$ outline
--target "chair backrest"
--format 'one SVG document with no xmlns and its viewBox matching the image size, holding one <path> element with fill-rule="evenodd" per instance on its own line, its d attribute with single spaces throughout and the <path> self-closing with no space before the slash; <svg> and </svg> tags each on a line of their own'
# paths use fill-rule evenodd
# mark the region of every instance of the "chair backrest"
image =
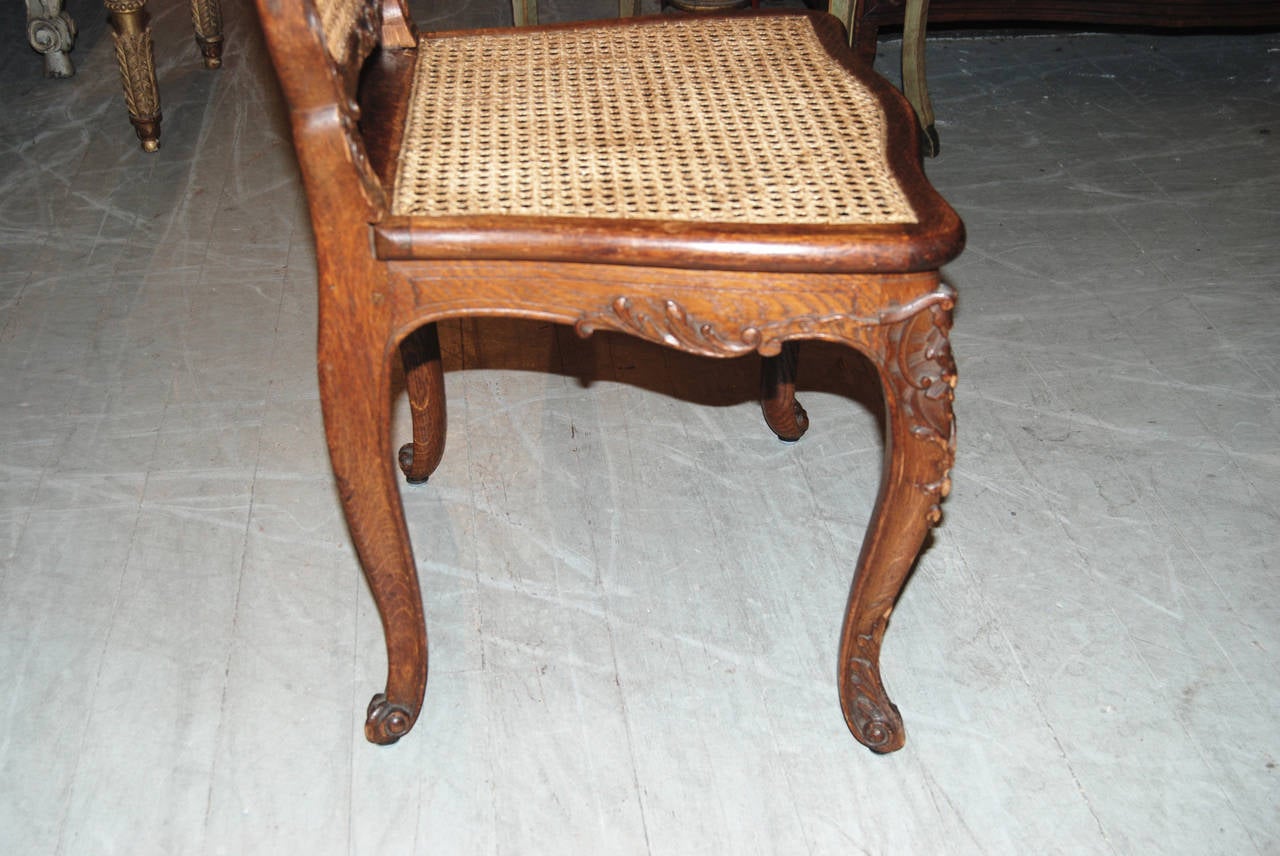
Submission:
<svg viewBox="0 0 1280 856">
<path fill-rule="evenodd" d="M 256 0 L 266 40 L 289 110 L 296 148 L 312 211 L 324 210 L 329 220 L 353 218 L 366 223 L 378 220 L 387 211 L 387 194 L 369 161 L 359 126 L 360 112 L 356 98 L 362 67 L 377 47 L 404 48 L 416 46 L 416 35 L 404 0 Z"/>
</svg>

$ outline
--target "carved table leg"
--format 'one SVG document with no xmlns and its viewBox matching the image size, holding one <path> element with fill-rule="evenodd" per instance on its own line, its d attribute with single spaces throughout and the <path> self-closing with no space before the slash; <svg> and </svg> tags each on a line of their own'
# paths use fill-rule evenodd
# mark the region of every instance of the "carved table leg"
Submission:
<svg viewBox="0 0 1280 856">
<path fill-rule="evenodd" d="M 44 56 L 44 72 L 46 77 L 63 78 L 74 75 L 74 67 L 68 55 L 73 46 L 77 31 L 76 26 L 70 15 L 63 10 L 63 0 L 26 0 L 28 40 L 32 47 Z"/>
<path fill-rule="evenodd" d="M 413 425 L 413 441 L 399 449 L 398 462 L 408 481 L 415 484 L 425 482 L 438 465 L 442 457 L 445 444 L 447 421 L 445 392 L 437 329 L 434 323 L 421 327 L 402 341 L 400 351 L 404 365 Z"/>
<path fill-rule="evenodd" d="M 155 152 L 159 147 L 161 112 L 155 72 L 151 32 L 145 21 L 145 0 L 103 0 L 113 22 L 116 55 L 121 75 L 126 103 L 131 120 L 144 151 Z"/>
<path fill-rule="evenodd" d="M 205 67 L 209 69 L 221 68 L 223 40 L 220 0 L 191 0 L 191 11 L 196 43 L 202 54 Z"/>
<path fill-rule="evenodd" d="M 765 421 L 773 432 L 783 441 L 796 441 L 805 433 L 809 425 L 807 413 L 795 397 L 795 380 L 798 357 L 798 345 L 794 342 L 786 342 L 777 356 L 764 358 L 762 362 L 761 383 L 761 402 Z"/>
<path fill-rule="evenodd" d="M 949 492 L 949 471 L 954 459 L 953 389 L 956 377 L 948 339 L 952 293 L 944 286 L 945 299 L 882 329 L 879 352 L 871 354 L 879 370 L 884 391 L 887 420 L 885 461 L 879 497 L 864 541 L 848 603 L 841 640 L 838 681 L 842 707 L 849 728 L 858 740 L 876 752 L 891 752 L 904 745 L 902 717 L 885 692 L 878 669 L 881 644 L 895 602 L 930 527 L 940 521 L 940 502 Z"/>
<path fill-rule="evenodd" d="M 340 328 L 342 313 L 322 306 L 319 357 L 319 381 L 326 436 L 343 509 L 353 542 L 380 615 L 385 635 L 388 669 L 385 691 L 374 696 L 368 708 L 364 734 L 371 743 L 392 744 L 412 728 L 421 707 L 427 676 L 427 639 L 420 590 L 392 462 L 390 428 L 390 366 L 381 348 L 362 348 L 367 339 L 360 331 Z"/>
</svg>

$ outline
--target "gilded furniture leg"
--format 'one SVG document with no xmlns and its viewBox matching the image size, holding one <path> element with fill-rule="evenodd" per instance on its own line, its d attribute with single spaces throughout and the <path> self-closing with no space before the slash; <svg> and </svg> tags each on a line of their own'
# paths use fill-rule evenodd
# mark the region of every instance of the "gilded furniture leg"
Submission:
<svg viewBox="0 0 1280 856">
<path fill-rule="evenodd" d="M 432 323 L 421 327 L 402 341 L 400 347 L 412 417 L 413 441 L 400 447 L 398 462 L 408 482 L 416 484 L 425 482 L 438 465 L 442 457 L 446 438 L 447 416 L 443 374 L 436 324 Z"/>
<path fill-rule="evenodd" d="M 883 384 L 887 421 L 885 459 L 879 497 L 863 543 L 845 615 L 838 662 L 838 684 L 844 717 L 854 737 L 873 751 L 884 753 L 899 749 L 905 742 L 901 716 L 885 691 L 878 668 L 881 645 L 892 609 L 930 527 L 940 521 L 940 502 L 949 492 L 949 473 L 955 449 L 952 401 L 956 376 L 948 338 L 954 294 L 944 285 L 945 299 L 881 329 L 876 353 L 872 354 Z"/>
<path fill-rule="evenodd" d="M 922 132 L 922 147 L 929 157 L 937 156 L 940 151 L 940 144 L 927 85 L 925 51 L 926 24 L 930 0 L 908 0 L 905 11 L 903 40 L 902 73 L 905 94 L 915 110 Z"/>
<path fill-rule="evenodd" d="M 518 27 L 523 26 L 530 26 L 537 25 L 538 21 L 537 3 L 536 0 L 512 0 L 513 17 L 514 25 Z"/>
<path fill-rule="evenodd" d="M 131 120 L 144 151 L 155 152 L 159 147 L 161 112 L 155 72 L 151 32 L 145 21 L 145 0 L 105 0 L 105 5 L 111 16 L 116 55 L 121 75 L 125 99 Z"/>
<path fill-rule="evenodd" d="M 319 381 L 326 436 L 337 486 L 350 534 L 381 618 L 385 636 L 388 672 L 385 690 L 373 697 L 367 712 L 365 735 L 371 743 L 392 744 L 411 729 L 420 711 L 427 678 L 427 638 L 420 590 L 397 485 L 390 438 L 390 359 L 394 352 L 365 346 L 371 337 L 363 325 L 344 316 L 342 309 L 325 303 L 339 300 L 322 296 L 319 354 Z"/>
<path fill-rule="evenodd" d="M 73 46 L 77 30 L 73 19 L 63 10 L 63 0 L 26 0 L 28 40 L 32 48 L 44 56 L 44 73 L 46 77 L 64 78 L 74 75 L 74 67 L 68 55 Z"/>
<path fill-rule="evenodd" d="M 221 68 L 223 43 L 222 22 L 220 0 L 191 0 L 191 11 L 196 44 L 201 52 L 205 67 L 209 69 Z"/>
<path fill-rule="evenodd" d="M 796 441 L 804 434 L 810 424 L 807 414 L 795 397 L 795 382 L 798 354 L 798 343 L 786 342 L 777 356 L 764 358 L 762 362 L 761 383 L 761 403 L 766 424 L 783 441 Z"/>
</svg>

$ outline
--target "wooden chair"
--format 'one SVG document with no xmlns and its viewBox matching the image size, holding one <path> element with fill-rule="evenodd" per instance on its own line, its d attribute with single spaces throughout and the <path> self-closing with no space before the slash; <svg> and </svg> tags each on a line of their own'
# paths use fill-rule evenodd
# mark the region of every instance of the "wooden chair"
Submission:
<svg viewBox="0 0 1280 856">
<path fill-rule="evenodd" d="M 808 422 L 794 395 L 795 342 L 810 338 L 842 343 L 871 357 L 882 381 L 888 422 L 883 480 L 847 601 L 838 662 L 839 693 L 846 720 L 857 740 L 882 753 L 903 745 L 902 721 L 880 682 L 878 653 L 894 601 L 948 490 L 954 451 L 952 400 L 955 373 L 947 339 L 955 293 L 939 279 L 938 267 L 960 252 L 962 223 L 924 179 L 912 110 L 895 89 L 856 62 L 834 17 L 811 12 L 620 20 L 597 23 L 418 36 L 401 0 L 258 0 L 264 31 L 287 99 L 317 245 L 319 288 L 319 379 L 328 445 L 346 521 L 384 624 L 388 661 L 387 687 L 369 704 L 367 739 L 389 744 L 408 732 L 418 716 L 428 671 L 423 606 L 397 485 L 390 422 L 393 358 L 404 359 L 414 439 L 399 452 L 399 464 L 410 481 L 424 481 L 442 459 L 446 407 L 435 322 L 469 316 L 513 316 L 572 325 L 580 335 L 611 329 L 694 354 L 729 357 L 758 352 L 766 357 L 763 404 L 768 425 L 782 438 L 799 438 Z M 753 76 L 726 73 L 743 66 L 762 70 Z"/>
</svg>

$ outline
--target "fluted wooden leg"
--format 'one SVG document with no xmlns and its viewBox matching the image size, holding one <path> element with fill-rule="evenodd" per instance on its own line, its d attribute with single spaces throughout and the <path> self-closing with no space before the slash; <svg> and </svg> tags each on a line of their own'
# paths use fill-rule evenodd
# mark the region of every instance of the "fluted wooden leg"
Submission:
<svg viewBox="0 0 1280 856">
<path fill-rule="evenodd" d="M 390 367 L 381 341 L 371 343 L 367 331 L 347 321 L 339 309 L 322 306 L 319 360 L 319 380 L 326 435 L 341 502 L 352 539 L 381 618 L 385 636 L 388 665 L 386 688 L 370 702 L 365 728 L 366 738 L 374 743 L 391 744 L 408 732 L 417 719 L 425 690 L 427 674 L 427 641 L 423 610 L 415 566 L 402 509 L 391 451 L 390 424 Z"/>
<path fill-rule="evenodd" d="M 432 323 L 421 327 L 402 341 L 400 347 L 412 417 L 413 441 L 400 447 L 397 461 L 409 483 L 424 483 L 440 463 L 445 445 L 447 418 L 443 373 L 436 325 Z"/>
<path fill-rule="evenodd" d="M 196 43 L 201 52 L 205 67 L 209 69 L 221 68 L 223 43 L 222 20 L 220 0 L 191 0 L 191 11 Z"/>
<path fill-rule="evenodd" d="M 64 78 L 74 75 L 74 67 L 68 55 L 73 46 L 77 31 L 74 21 L 64 9 L 62 0 L 26 0 L 28 40 L 33 49 L 44 56 L 44 72 L 46 77 Z"/>
<path fill-rule="evenodd" d="M 954 459 L 953 389 L 956 377 L 948 339 L 952 299 L 944 286 L 948 298 L 882 330 L 877 353 L 872 354 L 883 384 L 887 421 L 885 460 L 878 500 L 861 551 L 847 607 L 839 656 L 838 679 L 842 708 L 849 728 L 858 740 L 876 752 L 891 752 L 901 747 L 905 740 L 901 716 L 884 689 L 879 670 L 880 646 L 896 600 L 930 527 L 940 521 L 940 502 L 949 492 L 949 471 Z"/>
<path fill-rule="evenodd" d="M 125 99 L 130 118 L 144 151 L 155 152 L 159 147 L 161 112 L 155 72 L 151 32 L 145 17 L 145 0 L 105 0 L 105 5 L 111 16 L 116 55 L 121 75 Z"/>
<path fill-rule="evenodd" d="M 795 381 L 798 357 L 798 343 L 786 342 L 777 356 L 764 358 L 762 362 L 761 383 L 761 403 L 765 420 L 770 428 L 782 441 L 797 441 L 805 432 L 810 424 L 807 414 L 795 397 Z"/>
</svg>

